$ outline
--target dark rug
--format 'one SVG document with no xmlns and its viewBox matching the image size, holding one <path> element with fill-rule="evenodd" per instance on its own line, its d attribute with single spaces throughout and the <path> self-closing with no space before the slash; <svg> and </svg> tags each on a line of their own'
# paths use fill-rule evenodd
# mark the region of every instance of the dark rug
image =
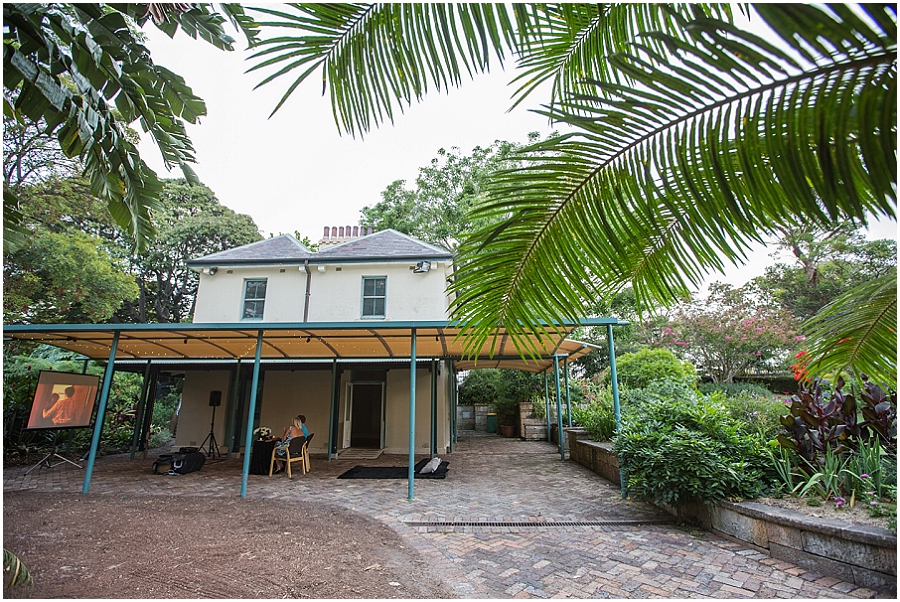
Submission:
<svg viewBox="0 0 900 602">
<path fill-rule="evenodd" d="M 356 466 L 336 477 L 339 479 L 404 479 L 408 478 L 408 466 L 373 467 L 361 466 Z M 421 474 L 419 471 L 428 463 L 429 459 L 423 459 L 414 466 L 415 478 L 430 479 L 443 479 L 447 477 L 449 462 L 443 460 L 436 471 L 432 473 Z"/>
</svg>

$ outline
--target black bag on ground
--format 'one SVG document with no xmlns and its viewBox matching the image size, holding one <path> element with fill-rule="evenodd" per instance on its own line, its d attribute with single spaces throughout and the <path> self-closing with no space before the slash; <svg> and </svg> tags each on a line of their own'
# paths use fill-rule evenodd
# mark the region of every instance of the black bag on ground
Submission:
<svg viewBox="0 0 900 602">
<path fill-rule="evenodd" d="M 153 465 L 153 474 L 185 474 L 200 470 L 204 464 L 206 457 L 202 452 L 195 451 L 195 452 L 186 453 L 162 454 Z"/>
</svg>

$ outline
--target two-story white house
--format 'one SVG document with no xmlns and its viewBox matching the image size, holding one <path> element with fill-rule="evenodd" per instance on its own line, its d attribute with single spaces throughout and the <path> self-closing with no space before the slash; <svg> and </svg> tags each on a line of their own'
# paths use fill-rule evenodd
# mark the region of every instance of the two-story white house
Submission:
<svg viewBox="0 0 900 602">
<path fill-rule="evenodd" d="M 445 289 L 452 272 L 452 253 L 391 230 L 365 234 L 352 227 L 327 229 L 317 252 L 312 252 L 290 235 L 284 235 L 195 259 L 188 266 L 201 274 L 193 324 L 295 323 L 321 327 L 334 323 L 381 323 L 447 321 L 449 300 Z M 386 345 L 383 359 L 371 359 L 371 353 L 360 354 L 361 361 L 355 361 L 343 350 L 340 364 L 327 359 L 272 359 L 262 362 L 254 425 L 270 427 L 277 436 L 296 414 L 305 414 L 309 431 L 317 434 L 310 445 L 313 452 L 328 453 L 329 431 L 333 427 L 331 452 L 338 453 L 347 448 L 378 448 L 394 454 L 408 451 L 410 361 L 393 360 Z M 210 397 L 223 399 L 213 426 L 217 444 L 238 451 L 244 438 L 250 392 L 246 366 L 243 378 L 235 378 L 233 367 L 186 371 L 176 441 L 177 446 L 200 445 L 210 432 Z M 440 454 L 447 451 L 451 434 L 451 367 L 448 360 L 422 362 L 417 369 L 416 453 L 428 453 L 432 443 Z M 312 335 L 305 342 L 311 346 L 324 344 Z M 364 344 L 379 344 L 376 332 Z"/>
</svg>

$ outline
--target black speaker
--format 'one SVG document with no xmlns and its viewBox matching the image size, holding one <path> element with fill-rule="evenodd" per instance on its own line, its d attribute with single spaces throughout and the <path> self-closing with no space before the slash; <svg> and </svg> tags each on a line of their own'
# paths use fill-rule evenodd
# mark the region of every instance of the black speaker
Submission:
<svg viewBox="0 0 900 602">
<path fill-rule="evenodd" d="M 209 402 L 209 406 L 214 407 L 220 406 L 222 397 L 222 391 L 217 390 L 210 392 Z"/>
</svg>

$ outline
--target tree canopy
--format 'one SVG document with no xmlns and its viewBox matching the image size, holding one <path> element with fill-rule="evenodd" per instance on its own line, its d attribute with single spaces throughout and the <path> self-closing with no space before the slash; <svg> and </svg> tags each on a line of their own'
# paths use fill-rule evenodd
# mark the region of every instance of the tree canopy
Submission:
<svg viewBox="0 0 900 602">
<path fill-rule="evenodd" d="M 139 29 L 150 20 L 171 38 L 179 29 L 194 38 L 199 37 L 221 49 L 232 51 L 234 40 L 221 29 L 226 17 L 252 41 L 256 33 L 255 25 L 237 4 L 219 4 L 220 13 L 203 4 L 121 4 L 3 3 L 4 42 L 4 117 L 24 124 L 33 124 L 41 133 L 54 136 L 63 154 L 68 158 L 79 157 L 93 194 L 105 202 L 117 225 L 131 237 L 136 250 L 146 249 L 154 234 L 151 212 L 156 205 L 161 186 L 157 175 L 146 164 L 124 128 L 135 121 L 156 143 L 167 168 L 179 167 L 187 179 L 197 182 L 189 163 L 194 162 L 194 151 L 185 129 L 185 122 L 194 123 L 207 112 L 204 103 L 177 74 L 153 62 Z M 4 235 L 19 244 L 23 243 L 15 190 L 4 185 Z"/>
</svg>

